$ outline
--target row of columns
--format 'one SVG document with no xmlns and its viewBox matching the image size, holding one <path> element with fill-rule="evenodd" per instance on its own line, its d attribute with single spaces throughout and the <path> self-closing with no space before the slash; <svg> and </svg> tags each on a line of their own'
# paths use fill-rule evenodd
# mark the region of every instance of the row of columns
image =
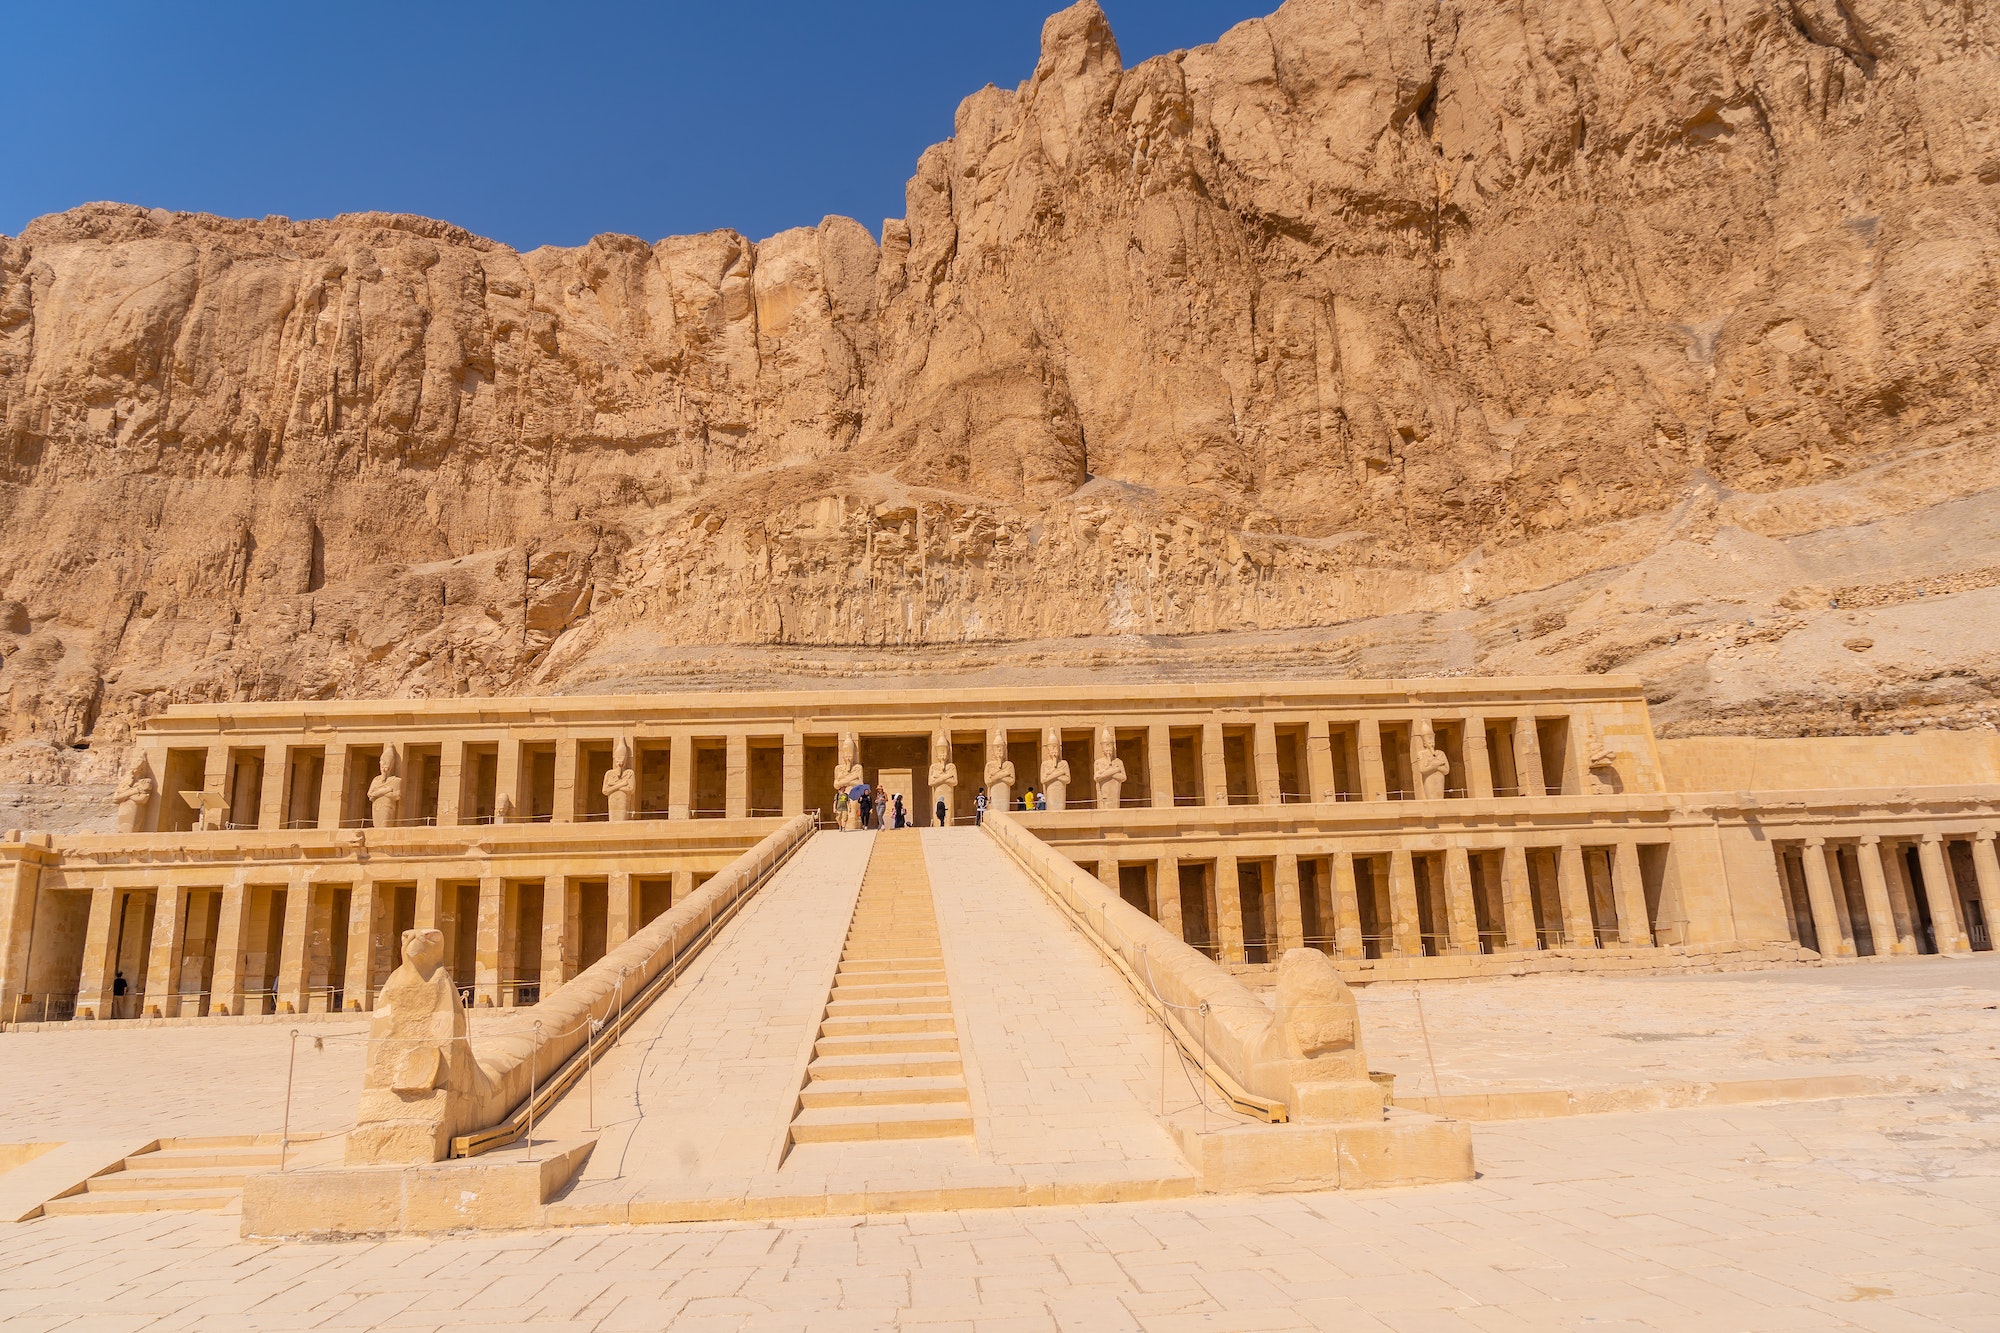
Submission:
<svg viewBox="0 0 2000 1333">
<path fill-rule="evenodd" d="M 1243 962 L 1245 946 L 1238 873 L 1239 858 L 1274 862 L 1275 955 L 1305 944 L 1298 853 L 1283 851 L 1270 858 L 1241 858 L 1227 851 L 1208 857 L 1163 856 L 1142 861 L 1106 861 L 1101 870 L 1105 884 L 1117 891 L 1119 865 L 1144 864 L 1154 866 L 1158 921 L 1181 939 L 1187 938 L 1179 890 L 1181 860 L 1213 861 L 1217 946 L 1224 961 Z M 1510 845 L 1498 848 L 1455 846 L 1444 848 L 1447 953 L 1464 955 L 1482 952 L 1469 857 L 1478 851 L 1501 852 L 1501 896 L 1505 948 L 1514 952 L 1540 949 L 1525 846 Z M 1651 947 L 1653 942 L 1636 841 L 1622 840 L 1611 845 L 1612 885 L 1621 946 Z M 1413 850 L 1401 847 L 1388 852 L 1391 932 L 1382 956 L 1424 956 Z M 1597 947 L 1597 934 L 1590 906 L 1582 843 L 1564 843 L 1555 848 L 1563 947 Z M 1330 864 L 1335 957 L 1356 959 L 1367 956 L 1354 862 L 1359 853 L 1340 849 L 1321 858 Z"/>
<path fill-rule="evenodd" d="M 1854 840 L 1869 933 L 1878 954 L 1913 954 L 1919 952 L 1914 916 L 1904 905 L 1913 893 L 1899 855 L 1904 842 L 1868 833 Z M 1837 845 L 1821 834 L 1803 839 L 1801 860 L 1813 928 L 1823 956 L 1855 957 L 1855 933 L 1845 896 L 1834 887 L 1841 881 Z M 1937 951 L 1942 954 L 1968 954 L 1972 947 L 1944 849 L 1945 834 L 1930 832 L 1916 840 L 1925 903 L 1929 910 Z M 1972 860 L 1989 939 L 2000 945 L 2000 858 L 1995 855 L 1995 830 L 1980 830 L 1972 835 Z"/>
</svg>

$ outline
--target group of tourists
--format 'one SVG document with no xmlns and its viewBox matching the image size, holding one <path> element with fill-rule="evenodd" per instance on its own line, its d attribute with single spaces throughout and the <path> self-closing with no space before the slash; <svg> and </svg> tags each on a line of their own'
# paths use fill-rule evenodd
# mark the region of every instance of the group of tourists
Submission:
<svg viewBox="0 0 2000 1333">
<path fill-rule="evenodd" d="M 850 805 L 858 809 L 858 828 L 875 830 L 914 827 L 914 820 L 907 810 L 901 794 L 887 792 L 878 786 L 862 784 L 848 791 L 835 794 L 836 817 L 843 816 Z M 1017 808 L 1024 811 L 1046 811 L 1048 807 L 1046 793 L 1038 795 L 1031 788 L 1022 794 Z M 980 826 L 988 807 L 988 799 L 985 790 L 979 789 L 974 798 L 973 823 Z M 951 814 L 945 799 L 940 795 L 934 807 L 934 822 L 937 827 L 949 826 Z"/>
</svg>

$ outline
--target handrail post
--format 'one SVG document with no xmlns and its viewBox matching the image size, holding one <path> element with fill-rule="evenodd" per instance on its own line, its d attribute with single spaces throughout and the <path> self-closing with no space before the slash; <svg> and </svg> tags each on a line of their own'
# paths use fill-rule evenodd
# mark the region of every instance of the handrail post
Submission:
<svg viewBox="0 0 2000 1333">
<path fill-rule="evenodd" d="M 300 1034 L 298 1029 L 294 1028 L 290 1030 L 290 1048 L 289 1052 L 285 1101 L 282 1121 L 279 1171 L 282 1172 L 285 1168 L 289 1142 L 289 1125 L 296 1057 L 297 1040 Z"/>
<path fill-rule="evenodd" d="M 531 1071 L 530 1088 L 527 1106 L 527 1143 L 529 1159 L 533 1161 L 535 1106 L 536 1089 L 538 1074 L 537 1064 L 543 1021 L 538 1019 L 533 1024 L 530 1066 Z"/>
</svg>

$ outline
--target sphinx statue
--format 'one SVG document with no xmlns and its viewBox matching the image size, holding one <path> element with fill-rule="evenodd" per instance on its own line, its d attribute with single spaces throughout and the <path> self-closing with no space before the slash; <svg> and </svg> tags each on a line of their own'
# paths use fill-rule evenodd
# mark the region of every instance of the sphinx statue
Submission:
<svg viewBox="0 0 2000 1333">
<path fill-rule="evenodd" d="M 1369 1079 L 1355 998 L 1331 960 L 1318 949 L 1294 948 L 1285 951 L 1278 964 L 1275 1011 L 1260 1043 L 1251 1056 L 1260 1084 L 1292 1088 L 1292 1109 L 1295 1119 L 1328 1122 L 1364 1122 L 1381 1120 L 1384 1107 L 1381 1090 Z"/>
<path fill-rule="evenodd" d="M 1097 730 L 1093 775 L 1098 810 L 1116 810 L 1119 806 L 1123 784 L 1128 778 L 1126 766 L 1117 754 L 1115 729 L 1107 723 Z"/>
<path fill-rule="evenodd" d="M 146 807 L 154 798 L 157 788 L 147 757 L 141 752 L 136 754 L 114 790 L 114 800 L 118 808 L 119 833 L 134 833 Z"/>
<path fill-rule="evenodd" d="M 452 1135 L 472 1127 L 455 1122 L 470 1109 L 483 1077 L 469 1048 L 467 1019 L 451 976 L 442 966 L 444 945 L 441 931 L 417 928 L 401 934 L 401 964 L 389 975 L 376 1001 L 369 1029 L 364 1079 L 355 1126 L 346 1139 L 346 1162 L 351 1165 L 428 1163 L 445 1159 Z"/>
<path fill-rule="evenodd" d="M 609 820 L 622 823 L 632 818 L 637 782 L 630 743 L 621 736 L 615 742 L 611 766 L 604 776 L 601 793 L 607 798 Z"/>
</svg>

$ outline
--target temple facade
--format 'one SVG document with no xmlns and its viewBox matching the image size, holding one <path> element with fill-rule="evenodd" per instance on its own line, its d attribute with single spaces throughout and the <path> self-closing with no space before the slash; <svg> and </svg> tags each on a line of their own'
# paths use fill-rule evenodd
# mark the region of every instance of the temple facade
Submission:
<svg viewBox="0 0 2000 1333">
<path fill-rule="evenodd" d="M 1225 963 L 1255 968 L 1302 944 L 1324 950 L 1351 981 L 1564 968 L 1719 966 L 1987 949 L 2000 931 L 2000 743 L 1988 732 L 1814 741 L 1658 740 L 1638 679 L 1614 676 L 500 699 L 177 705 L 145 724 L 118 792 L 119 834 L 11 834 L 0 846 L 0 1022 L 259 1016 L 366 1009 L 409 927 L 441 929 L 454 982 L 474 1007 L 519 1006 L 590 965 L 789 817 L 816 812 L 828 837 L 852 819 L 836 795 L 860 784 L 900 795 L 915 824 L 971 821 L 979 793 L 1187 942 Z"/>
</svg>

